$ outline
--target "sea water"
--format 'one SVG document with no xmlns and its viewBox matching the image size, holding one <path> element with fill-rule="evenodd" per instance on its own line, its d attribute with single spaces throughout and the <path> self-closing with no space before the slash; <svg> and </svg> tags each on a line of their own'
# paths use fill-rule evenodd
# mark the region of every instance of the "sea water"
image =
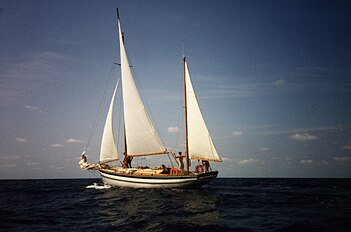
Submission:
<svg viewBox="0 0 351 232">
<path fill-rule="evenodd" d="M 103 185 L 100 179 L 21 180 L 0 180 L 0 231 L 129 231 L 268 231 L 351 231 L 351 179 L 264 179 L 242 178 L 219 178 L 200 189 L 191 190 L 173 189 L 146 189 L 112 188 Z"/>
</svg>

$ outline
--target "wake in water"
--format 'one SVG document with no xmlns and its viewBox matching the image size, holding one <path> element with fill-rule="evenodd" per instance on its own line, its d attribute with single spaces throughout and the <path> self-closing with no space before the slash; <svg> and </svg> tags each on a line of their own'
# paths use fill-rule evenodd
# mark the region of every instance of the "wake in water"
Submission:
<svg viewBox="0 0 351 232">
<path fill-rule="evenodd" d="M 85 187 L 87 188 L 91 188 L 99 190 L 106 189 L 108 189 L 112 187 L 109 185 L 103 184 L 93 183 L 93 185 L 89 185 Z"/>
</svg>

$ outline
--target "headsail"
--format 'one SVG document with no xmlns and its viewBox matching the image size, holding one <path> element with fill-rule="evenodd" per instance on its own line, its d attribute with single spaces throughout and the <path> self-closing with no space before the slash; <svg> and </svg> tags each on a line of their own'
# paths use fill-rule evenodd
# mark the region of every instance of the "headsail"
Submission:
<svg viewBox="0 0 351 232">
<path fill-rule="evenodd" d="M 119 83 L 119 79 L 118 81 L 115 88 L 114 93 L 112 97 L 109 109 L 106 120 L 102 138 L 100 154 L 100 163 L 109 162 L 109 161 L 118 160 L 119 158 L 117 147 L 115 140 L 113 126 L 113 117 L 114 101 Z"/>
<path fill-rule="evenodd" d="M 195 160 L 205 160 L 221 162 L 222 160 L 218 154 L 212 140 L 204 120 L 199 106 L 196 97 L 192 84 L 189 71 L 186 63 L 184 60 L 185 64 L 186 93 L 187 109 L 188 138 L 189 158 Z"/>
<path fill-rule="evenodd" d="M 135 84 L 128 60 L 123 41 L 120 22 L 118 18 L 119 36 L 120 47 L 121 67 L 123 97 L 125 129 L 128 156 L 139 156 L 157 154 L 162 154 L 166 152 L 166 150 L 151 121 L 146 111 Z"/>
</svg>

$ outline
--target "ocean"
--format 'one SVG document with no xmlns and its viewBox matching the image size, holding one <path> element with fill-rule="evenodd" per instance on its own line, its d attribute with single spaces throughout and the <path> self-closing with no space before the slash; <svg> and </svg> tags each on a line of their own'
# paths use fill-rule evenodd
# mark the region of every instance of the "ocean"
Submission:
<svg viewBox="0 0 351 232">
<path fill-rule="evenodd" d="M 101 179 L 61 179 L 39 180 L 0 180 L 0 231 L 129 231 L 202 231 L 238 231 L 242 232 L 255 231 L 334 231 L 350 231 L 351 225 L 351 179 L 302 179 L 230 178 L 219 178 L 200 189 L 191 190 L 171 189 L 140 189 L 118 188 L 94 188 L 94 182 L 102 186 Z"/>
</svg>

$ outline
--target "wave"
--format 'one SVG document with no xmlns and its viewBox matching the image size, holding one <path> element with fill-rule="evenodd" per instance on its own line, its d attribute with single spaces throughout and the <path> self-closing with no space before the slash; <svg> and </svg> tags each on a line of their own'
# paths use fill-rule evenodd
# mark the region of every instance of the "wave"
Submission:
<svg viewBox="0 0 351 232">
<path fill-rule="evenodd" d="M 91 185 L 89 185 L 84 188 L 90 188 L 100 190 L 112 188 L 111 187 L 110 185 L 102 184 L 94 183 Z"/>
</svg>

